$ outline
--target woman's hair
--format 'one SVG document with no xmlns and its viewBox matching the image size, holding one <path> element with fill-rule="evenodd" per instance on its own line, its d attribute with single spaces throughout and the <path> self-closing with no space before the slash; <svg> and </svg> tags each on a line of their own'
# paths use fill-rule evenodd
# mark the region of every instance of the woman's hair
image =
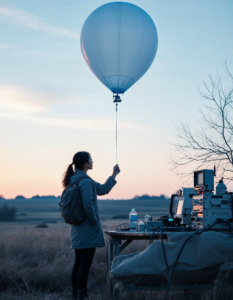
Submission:
<svg viewBox="0 0 233 300">
<path fill-rule="evenodd" d="M 73 161 L 68 167 L 64 175 L 62 183 L 64 188 L 65 188 L 69 185 L 70 179 L 70 177 L 74 174 L 73 167 L 73 163 L 74 165 L 76 167 L 74 168 L 82 171 L 83 170 L 83 166 L 84 164 L 89 162 L 90 155 L 88 152 L 82 151 L 81 152 L 77 152 L 73 157 Z"/>
</svg>

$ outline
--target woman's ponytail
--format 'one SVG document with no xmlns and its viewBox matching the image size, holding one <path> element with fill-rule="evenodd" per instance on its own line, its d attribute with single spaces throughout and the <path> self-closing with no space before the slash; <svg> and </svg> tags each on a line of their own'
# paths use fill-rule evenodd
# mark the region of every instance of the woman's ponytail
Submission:
<svg viewBox="0 0 233 300">
<path fill-rule="evenodd" d="M 63 188 L 65 188 L 69 185 L 70 179 L 70 177 L 74 174 L 73 167 L 73 163 L 69 165 L 66 172 L 64 173 L 64 177 L 62 182 Z"/>
<path fill-rule="evenodd" d="M 91 155 L 87 152 L 83 151 L 76 153 L 73 158 L 73 163 L 68 166 L 67 170 L 64 174 L 64 177 L 62 183 L 63 187 L 65 188 L 69 185 L 70 181 L 70 177 L 74 174 L 73 165 L 74 163 L 75 169 L 82 171 L 83 169 L 84 164 L 89 162 L 90 156 Z"/>
</svg>

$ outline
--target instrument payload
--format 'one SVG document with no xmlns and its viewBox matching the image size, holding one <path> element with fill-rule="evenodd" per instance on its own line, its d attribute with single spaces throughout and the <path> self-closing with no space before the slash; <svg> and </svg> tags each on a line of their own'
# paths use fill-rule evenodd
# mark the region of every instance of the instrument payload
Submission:
<svg viewBox="0 0 233 300">
<path fill-rule="evenodd" d="M 180 231 L 203 230 L 209 229 L 216 230 L 231 230 L 233 227 L 233 193 L 227 191 L 227 188 L 223 181 L 223 177 L 216 186 L 216 191 L 214 194 L 214 179 L 215 173 L 213 170 L 206 169 L 202 170 L 194 171 L 194 187 L 183 188 L 178 190 L 178 193 L 171 196 L 170 207 L 170 216 L 163 216 L 150 222 L 147 222 L 147 231 L 160 229 L 164 231 Z"/>
</svg>

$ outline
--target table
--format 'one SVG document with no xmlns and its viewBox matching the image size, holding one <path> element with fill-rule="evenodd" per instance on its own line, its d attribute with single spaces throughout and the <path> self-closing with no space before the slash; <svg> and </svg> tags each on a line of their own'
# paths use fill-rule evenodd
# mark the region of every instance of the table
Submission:
<svg viewBox="0 0 233 300">
<path fill-rule="evenodd" d="M 137 240 L 149 240 L 151 244 L 155 240 L 161 239 L 161 231 L 143 231 L 118 230 L 114 231 L 104 231 L 109 237 L 109 265 L 111 270 L 112 262 L 115 256 L 118 256 L 132 241 Z M 119 290 L 115 287 L 113 283 L 110 278 L 110 295 L 114 295 L 116 299 L 119 298 Z M 180 289 L 186 289 L 197 288 L 193 285 L 188 285 L 186 286 L 179 286 Z M 230 234 L 228 230 L 213 229 L 210 231 L 217 231 L 223 233 Z M 162 231 L 162 239 L 167 241 L 168 237 L 165 231 Z M 147 288 L 148 290 L 155 289 L 166 289 L 166 287 L 153 287 L 151 286 Z M 202 285 L 201 288 L 211 288 L 213 285 Z M 189 233 L 194 232 L 199 230 L 193 230 Z M 146 290 L 145 286 L 143 289 Z M 124 243 L 121 242 L 124 241 Z M 176 231 L 179 232 L 181 231 Z M 140 286 L 139 289 L 140 291 Z"/>
<path fill-rule="evenodd" d="M 111 265 L 113 260 L 115 256 L 117 256 L 134 240 L 149 240 L 151 244 L 152 243 L 154 239 L 155 240 L 161 239 L 161 234 L 160 232 L 150 231 L 126 231 L 119 230 L 115 231 L 105 231 L 105 232 L 109 237 L 109 265 L 111 270 Z M 119 290 L 113 286 L 113 283 L 110 278 L 110 295 L 114 294 L 115 298 L 119 298 Z M 165 231 L 162 234 L 162 238 L 167 241 L 167 236 Z M 122 241 L 126 241 L 123 244 Z"/>
</svg>

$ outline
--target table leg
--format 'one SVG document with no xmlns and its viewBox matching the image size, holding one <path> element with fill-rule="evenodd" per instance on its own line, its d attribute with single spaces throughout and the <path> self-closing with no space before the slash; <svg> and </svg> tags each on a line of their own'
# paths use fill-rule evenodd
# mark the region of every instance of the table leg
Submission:
<svg viewBox="0 0 233 300">
<path fill-rule="evenodd" d="M 115 240 L 115 256 L 118 256 L 119 254 L 119 240 Z M 114 288 L 114 295 L 115 299 L 119 299 L 119 289 L 118 288 Z"/>
<path fill-rule="evenodd" d="M 111 237 L 109 243 L 110 243 L 109 252 L 109 272 L 111 269 L 111 267 L 113 259 L 113 248 L 115 244 L 115 242 Z M 113 295 L 113 283 L 111 279 L 110 280 L 110 295 Z"/>
<path fill-rule="evenodd" d="M 115 256 L 118 256 L 119 254 L 119 240 L 115 240 Z"/>
<path fill-rule="evenodd" d="M 119 248 L 119 253 L 120 253 L 131 243 L 132 243 L 133 240 L 131 238 L 130 240 L 126 240 Z"/>
</svg>

